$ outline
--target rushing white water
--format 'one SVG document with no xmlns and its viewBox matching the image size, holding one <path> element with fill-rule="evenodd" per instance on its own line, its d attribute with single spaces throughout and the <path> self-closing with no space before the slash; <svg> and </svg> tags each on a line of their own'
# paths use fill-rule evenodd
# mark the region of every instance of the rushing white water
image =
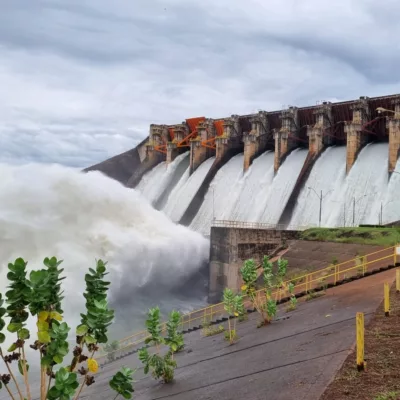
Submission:
<svg viewBox="0 0 400 400">
<path fill-rule="evenodd" d="M 378 204 L 379 210 L 376 210 L 376 205 L 374 211 L 379 214 L 382 210 L 382 218 L 383 224 L 394 222 L 400 220 L 400 201 L 399 197 L 400 189 L 400 159 L 399 159 L 396 166 L 395 171 L 392 175 L 388 184 L 387 188 L 385 192 L 381 197 L 381 204 Z"/>
<path fill-rule="evenodd" d="M 159 201 L 165 192 L 170 193 L 174 186 L 178 181 L 183 172 L 188 168 L 189 162 L 189 156 L 190 152 L 186 152 L 176 157 L 174 161 L 168 165 L 164 162 L 162 162 L 145 174 L 137 186 L 136 189 L 153 205 Z"/>
<path fill-rule="evenodd" d="M 170 217 L 172 221 L 179 222 L 190 203 L 193 199 L 196 193 L 200 187 L 204 179 L 211 167 L 216 157 L 213 157 L 208 159 L 200 165 L 192 175 L 189 175 L 190 171 L 189 166 L 179 181 L 169 195 L 165 205 L 162 209 L 163 212 Z"/>
<path fill-rule="evenodd" d="M 254 211 L 259 205 L 262 200 L 263 192 L 269 188 L 273 180 L 274 174 L 274 153 L 271 151 L 267 151 L 254 160 L 247 172 L 243 175 L 239 175 L 240 177 L 237 182 L 235 182 L 236 193 L 232 198 L 233 206 L 226 210 L 225 214 L 230 220 L 239 221 L 249 221 L 253 222 L 257 221 L 257 215 Z"/>
<path fill-rule="evenodd" d="M 297 149 L 289 155 L 274 177 L 274 152 L 265 152 L 254 161 L 247 172 L 243 175 L 243 154 L 237 155 L 219 170 L 211 184 L 200 209 L 191 224 L 191 228 L 205 235 L 209 235 L 212 219 L 253 222 L 277 223 L 289 198 L 307 155 L 307 150 Z"/>
<path fill-rule="evenodd" d="M 307 150 L 303 149 L 297 149 L 290 153 L 282 165 L 281 165 L 271 183 L 268 187 L 263 187 L 258 196 L 258 200 L 254 206 L 250 220 L 271 224 L 277 224 L 282 214 L 292 192 L 307 156 Z"/>
<path fill-rule="evenodd" d="M 218 219 L 228 219 L 229 214 L 235 203 L 240 193 L 237 186 L 238 182 L 243 176 L 243 154 L 238 154 L 229 161 L 218 171 L 213 180 L 201 206 L 198 212 L 191 223 L 190 227 L 196 231 L 208 236 L 210 233 L 210 226 L 213 218 Z"/>
<path fill-rule="evenodd" d="M 346 147 L 340 147 L 328 148 L 317 161 L 299 197 L 291 222 L 292 226 L 299 226 L 319 225 L 320 196 L 322 190 L 322 207 L 321 226 L 333 227 L 338 226 L 352 226 L 354 217 L 354 224 L 378 224 L 379 220 L 378 216 L 382 199 L 389 196 L 393 189 L 388 188 L 388 175 L 387 171 L 388 155 L 388 143 L 368 144 L 362 149 L 348 175 L 345 174 L 346 162 Z M 309 187 L 313 188 L 317 194 L 311 189 Z"/>
<path fill-rule="evenodd" d="M 39 268 L 45 256 L 55 256 L 65 260 L 63 264 L 67 278 L 64 282 L 66 293 L 65 309 L 67 319 L 73 326 L 83 305 L 84 275 L 87 268 L 93 267 L 96 257 L 109 261 L 111 288 L 111 301 L 120 317 L 120 328 L 123 321 L 125 333 L 142 326 L 142 316 L 150 306 L 160 305 L 166 310 L 188 304 L 196 307 L 202 304 L 205 293 L 204 282 L 197 275 L 197 284 L 185 289 L 181 287 L 195 276 L 208 257 L 209 243 L 202 236 L 184 227 L 172 223 L 164 214 L 153 209 L 137 191 L 129 189 L 97 172 L 83 173 L 60 166 L 29 165 L 18 167 L 0 165 L 0 272 L 0 292 L 4 293 L 6 285 L 7 263 L 20 256 L 28 260 L 30 267 Z"/>
<path fill-rule="evenodd" d="M 324 198 L 324 204 L 328 204 L 328 200 L 333 197 L 335 192 L 339 190 L 345 178 L 346 152 L 346 148 L 344 147 L 330 147 L 326 149 L 316 162 L 297 200 L 296 204 L 290 225 L 295 227 L 300 226 L 306 226 L 318 224 L 319 199 L 313 190 L 307 189 L 311 186 L 319 195 L 322 190 Z M 332 211 L 331 207 L 323 207 L 323 217 L 322 221 L 325 222 L 330 215 Z"/>
</svg>

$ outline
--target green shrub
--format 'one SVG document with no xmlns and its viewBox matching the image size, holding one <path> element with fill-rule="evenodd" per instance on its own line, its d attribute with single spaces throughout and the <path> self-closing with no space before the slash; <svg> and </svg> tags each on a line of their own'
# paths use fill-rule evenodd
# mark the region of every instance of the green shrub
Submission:
<svg viewBox="0 0 400 400">
<path fill-rule="evenodd" d="M 114 311 L 108 308 L 107 295 L 110 283 L 104 280 L 106 273 L 106 263 L 101 260 L 97 260 L 95 269 L 89 268 L 89 272 L 85 275 L 86 289 L 84 296 L 86 300 L 86 313 L 81 314 L 81 323 L 76 329 L 76 345 L 72 353 L 72 362 L 68 365 L 63 365 L 65 357 L 70 354 L 68 335 L 71 329 L 63 319 L 62 301 L 64 297 L 61 284 L 65 278 L 62 274 L 64 270 L 60 266 L 62 261 L 54 257 L 44 259 L 43 263 L 45 268 L 31 271 L 28 276 L 26 260 L 19 258 L 13 263 L 9 263 L 7 277 L 9 284 L 6 294 L 7 309 L 3 307 L 4 299 L 0 293 L 0 344 L 5 342 L 5 334 L 1 332 L 6 326 L 4 315 L 10 320 L 6 330 L 11 334 L 15 334 L 16 338 L 7 351 L 0 347 L 0 356 L 9 372 L 1 376 L 0 389 L 4 386 L 13 400 L 11 382 L 15 385 L 19 398 L 31 400 L 32 396 L 29 381 L 29 365 L 25 351 L 29 339 L 33 336 L 31 348 L 39 353 L 40 363 L 40 400 L 59 400 L 78 399 L 84 388 L 94 383 L 93 374 L 98 371 L 98 364 L 94 357 L 99 344 L 108 342 L 107 331 L 114 318 Z M 37 332 L 34 334 L 27 329 L 26 323 L 30 315 L 36 318 Z M 19 372 L 23 377 L 23 384 L 18 383 L 11 364 L 15 361 Z M 78 383 L 78 372 L 82 377 L 82 384 Z M 81 368 L 77 371 L 79 364 Z"/>
<path fill-rule="evenodd" d="M 183 337 L 175 331 L 179 325 L 181 319 L 180 314 L 175 311 L 171 312 L 167 326 L 167 331 L 169 330 L 167 338 L 162 337 L 161 333 L 160 312 L 159 308 L 157 307 L 149 310 L 146 325 L 149 335 L 145 342 L 147 344 L 155 345 L 155 353 L 150 354 L 147 348 L 144 348 L 139 351 L 139 359 L 144 365 L 144 373 L 148 374 L 151 369 L 152 374 L 155 379 L 161 379 L 166 383 L 172 382 L 174 375 L 174 371 L 177 366 L 177 364 L 173 357 L 174 354 L 179 348 L 184 346 Z M 160 347 L 165 344 L 169 346 L 169 348 L 166 354 L 162 356 Z M 179 321 L 177 316 L 179 314 Z"/>
</svg>

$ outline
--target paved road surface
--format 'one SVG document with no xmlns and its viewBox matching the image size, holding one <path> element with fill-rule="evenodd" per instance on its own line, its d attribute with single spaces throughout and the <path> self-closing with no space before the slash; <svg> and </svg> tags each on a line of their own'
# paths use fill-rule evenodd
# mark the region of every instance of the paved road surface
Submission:
<svg viewBox="0 0 400 400">
<path fill-rule="evenodd" d="M 109 378 L 123 365 L 139 369 L 136 374 L 136 390 L 134 399 L 141 400 L 169 399 L 174 400 L 203 400 L 210 399 L 229 400 L 233 399 L 264 400 L 317 400 L 343 362 L 354 343 L 355 333 L 355 314 L 359 311 L 366 312 L 366 322 L 382 300 L 383 292 L 383 283 L 394 279 L 395 271 L 391 270 L 328 290 L 327 295 L 309 302 L 300 302 L 297 310 L 288 314 L 281 312 L 280 317 L 290 317 L 286 319 L 280 319 L 267 327 L 255 329 L 257 314 L 252 314 L 249 320 L 238 325 L 239 342 L 231 346 L 224 341 L 222 335 L 203 338 L 198 331 L 185 335 L 188 352 L 177 355 L 178 368 L 175 383 L 168 385 L 160 384 L 150 377 L 145 377 L 135 354 L 103 367 L 102 371 L 97 375 L 96 384 L 83 393 L 82 399 L 113 399 L 113 393 L 108 386 Z"/>
</svg>

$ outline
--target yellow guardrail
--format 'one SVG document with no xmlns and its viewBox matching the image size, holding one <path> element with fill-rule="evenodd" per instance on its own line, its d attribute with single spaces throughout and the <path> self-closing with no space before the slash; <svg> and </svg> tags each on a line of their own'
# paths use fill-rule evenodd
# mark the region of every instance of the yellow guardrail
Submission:
<svg viewBox="0 0 400 400">
<path fill-rule="evenodd" d="M 277 301 L 289 295 L 287 286 L 291 283 L 294 284 L 293 294 L 298 294 L 304 292 L 309 292 L 317 288 L 330 284 L 336 284 L 338 281 L 356 276 L 362 276 L 368 271 L 388 265 L 388 260 L 392 260 L 394 266 L 397 261 L 397 246 L 388 247 L 338 264 L 333 264 L 321 269 L 285 281 L 281 289 L 277 290 L 271 294 Z M 182 315 L 181 327 L 182 331 L 190 329 L 206 323 L 223 318 L 228 316 L 221 301 L 221 303 L 210 305 Z M 119 340 L 119 349 L 112 352 L 116 357 L 120 356 L 133 350 L 145 340 L 149 335 L 145 329 L 134 334 Z M 265 295 L 265 290 L 261 289 L 256 292 L 258 297 Z M 108 354 L 103 354 L 99 356 L 99 361 L 102 363 Z M 251 300 L 245 297 L 245 304 L 246 308 L 251 304 Z M 162 323 L 162 332 L 166 332 L 166 323 Z"/>
</svg>

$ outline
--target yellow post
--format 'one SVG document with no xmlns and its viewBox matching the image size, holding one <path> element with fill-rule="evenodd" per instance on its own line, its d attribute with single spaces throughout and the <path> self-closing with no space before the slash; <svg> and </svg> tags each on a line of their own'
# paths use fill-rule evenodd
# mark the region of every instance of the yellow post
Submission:
<svg viewBox="0 0 400 400">
<path fill-rule="evenodd" d="M 364 318 L 364 314 L 360 312 L 356 314 L 356 331 L 357 353 L 357 367 L 358 371 L 360 371 L 364 370 Z"/>
<path fill-rule="evenodd" d="M 398 294 L 400 291 L 400 268 L 397 268 L 396 271 L 396 290 Z"/>
<path fill-rule="evenodd" d="M 393 258 L 393 265 L 396 266 L 397 258 L 397 246 L 394 247 Z"/>
<path fill-rule="evenodd" d="M 364 258 L 364 276 L 367 271 L 368 258 L 366 255 Z"/>
<path fill-rule="evenodd" d="M 338 268 L 336 264 L 335 264 L 334 280 L 334 281 L 335 286 L 337 282 L 337 278 Z"/>
<path fill-rule="evenodd" d="M 390 313 L 390 306 L 389 289 L 390 291 L 389 285 L 390 284 L 386 283 L 384 285 L 384 306 L 385 316 L 387 316 L 388 317 Z"/>
</svg>

